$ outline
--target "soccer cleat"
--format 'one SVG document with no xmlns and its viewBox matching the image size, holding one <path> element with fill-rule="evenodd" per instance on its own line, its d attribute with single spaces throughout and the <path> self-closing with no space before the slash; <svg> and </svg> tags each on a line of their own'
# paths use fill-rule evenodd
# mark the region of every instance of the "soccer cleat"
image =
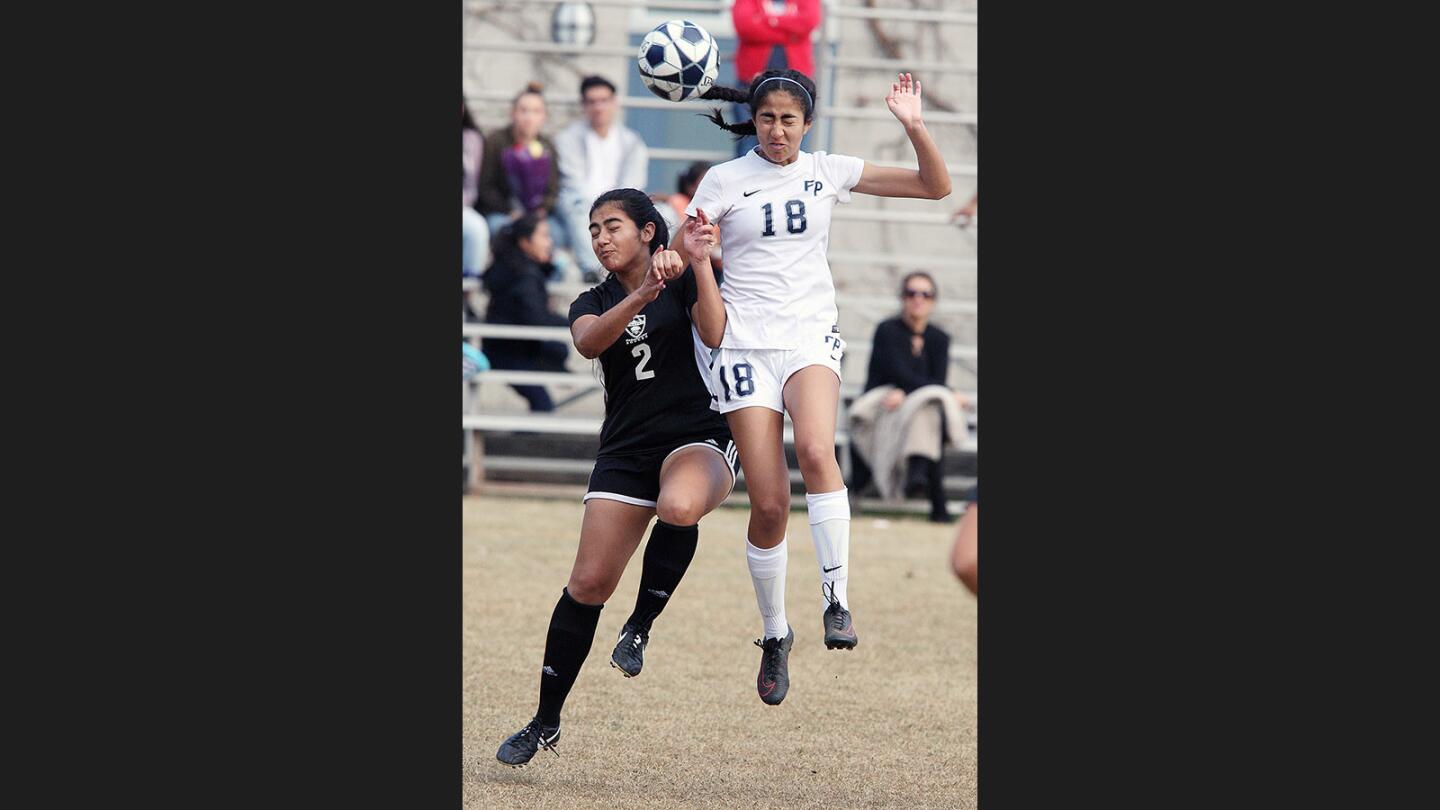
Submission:
<svg viewBox="0 0 1440 810">
<path fill-rule="evenodd" d="M 784 639 L 772 638 L 757 639 L 754 643 L 762 648 L 762 656 L 757 681 L 757 690 L 762 701 L 769 705 L 779 705 L 788 692 L 788 655 L 794 640 L 793 630 L 787 624 L 787 634 Z"/>
<path fill-rule="evenodd" d="M 531 760 L 539 748 L 544 748 L 559 756 L 554 745 L 560 737 L 559 725 L 552 727 L 542 725 L 537 716 L 523 728 L 505 740 L 497 751 L 496 759 L 502 763 L 514 767 L 521 767 Z"/>
<path fill-rule="evenodd" d="M 822 619 L 825 630 L 824 642 L 827 649 L 853 649 L 858 642 L 849 611 L 843 608 L 834 594 L 834 588 L 832 584 L 826 597 L 829 601 L 829 606 L 825 609 Z"/>
<path fill-rule="evenodd" d="M 643 655 L 648 639 L 648 631 L 627 622 L 622 629 L 611 659 L 611 666 L 619 669 L 627 678 L 638 676 L 643 666 Z"/>
</svg>

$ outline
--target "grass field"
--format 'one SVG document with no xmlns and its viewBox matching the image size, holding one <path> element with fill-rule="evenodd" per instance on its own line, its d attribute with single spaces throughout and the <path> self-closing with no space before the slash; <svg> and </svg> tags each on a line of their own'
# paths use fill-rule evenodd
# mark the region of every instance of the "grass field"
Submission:
<svg viewBox="0 0 1440 810">
<path fill-rule="evenodd" d="M 530 719 L 535 710 L 544 641 L 550 615 L 573 561 L 583 507 L 577 502 L 484 496 L 464 498 L 462 779 L 465 808 L 714 807 L 743 808 L 976 807 L 976 600 L 955 580 L 947 562 L 955 527 L 908 519 L 857 517 L 852 526 L 849 597 L 860 644 L 852 652 L 828 651 L 822 643 L 819 573 L 804 511 L 791 512 L 786 612 L 797 637 L 790 658 L 791 688 L 783 704 L 772 708 L 759 701 L 755 688 L 761 626 L 743 552 L 747 509 L 723 507 L 701 521 L 699 551 L 668 609 L 655 623 L 641 676 L 628 680 L 609 665 L 610 651 L 635 599 L 643 544 L 602 614 L 594 645 L 563 711 L 559 757 L 542 749 L 526 769 L 508 769 L 493 758 L 500 742 Z M 729 503 L 744 505 L 739 493 Z"/>
</svg>

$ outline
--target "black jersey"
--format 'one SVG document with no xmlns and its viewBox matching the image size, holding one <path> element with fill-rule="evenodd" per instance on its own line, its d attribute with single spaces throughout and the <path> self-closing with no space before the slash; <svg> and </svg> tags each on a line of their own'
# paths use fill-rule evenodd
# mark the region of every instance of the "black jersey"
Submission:
<svg viewBox="0 0 1440 810">
<path fill-rule="evenodd" d="M 687 267 L 683 274 L 667 283 L 666 288 L 634 317 L 619 338 L 599 355 L 606 397 L 606 412 L 598 455 L 613 455 L 654 451 L 675 445 L 677 441 L 696 436 L 729 435 L 726 420 L 711 406 L 713 398 L 700 371 L 708 365 L 709 352 L 694 331 L 689 311 L 698 298 L 693 268 Z M 612 277 L 579 295 L 569 309 L 570 324 L 585 314 L 602 315 L 629 295 L 616 277 Z"/>
</svg>

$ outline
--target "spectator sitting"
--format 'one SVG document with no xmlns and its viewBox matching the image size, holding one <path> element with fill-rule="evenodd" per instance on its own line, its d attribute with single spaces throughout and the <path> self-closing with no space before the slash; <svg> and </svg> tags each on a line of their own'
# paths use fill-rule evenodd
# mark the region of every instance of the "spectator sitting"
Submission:
<svg viewBox="0 0 1440 810">
<path fill-rule="evenodd" d="M 478 198 L 478 185 L 484 140 L 462 97 L 462 276 L 480 276 L 489 262 L 489 226 L 485 219 L 475 208 Z"/>
<path fill-rule="evenodd" d="M 858 494 L 873 478 L 882 497 L 929 495 L 932 522 L 952 522 L 946 505 L 941 461 L 944 444 L 962 447 L 968 429 L 961 409 L 969 405 L 963 394 L 945 388 L 948 368 L 950 337 L 929 322 L 938 292 L 934 279 L 925 272 L 914 272 L 905 277 L 902 284 L 902 314 L 877 325 L 864 393 L 851 406 L 852 432 L 852 467 L 855 472 L 851 487 Z"/>
<path fill-rule="evenodd" d="M 478 209 L 485 217 L 492 235 L 527 213 L 551 220 L 551 238 L 566 247 L 564 223 L 555 215 L 559 176 L 557 152 L 552 141 L 540 132 L 547 115 L 540 84 L 532 82 L 513 100 L 510 125 L 486 135 L 478 185 Z"/>
<path fill-rule="evenodd" d="M 615 85 L 601 77 L 592 75 L 584 78 L 580 85 L 583 119 L 572 122 L 555 137 L 560 177 L 559 210 L 569 230 L 569 244 L 586 281 L 598 281 L 602 267 L 589 245 L 590 208 L 595 198 L 606 191 L 616 188 L 646 188 L 648 176 L 648 149 L 638 134 L 617 121 L 618 104 Z"/>
<path fill-rule="evenodd" d="M 536 212 L 523 216 L 500 232 L 495 241 L 496 260 L 482 280 L 490 297 L 485 318 L 489 323 L 541 326 L 567 326 L 566 316 L 550 310 L 546 282 L 553 270 L 551 263 L 553 244 L 550 234 L 550 220 L 541 218 Z M 570 347 L 565 342 L 486 338 L 482 346 L 492 368 L 511 370 L 564 371 Z M 527 400 L 531 411 L 546 412 L 554 410 L 553 402 L 543 386 L 513 385 L 514 390 Z"/>
<path fill-rule="evenodd" d="M 697 161 L 690 164 L 685 171 L 678 176 L 675 194 L 651 194 L 652 199 L 673 233 L 679 232 L 675 229 L 683 224 L 684 212 L 701 180 L 712 164 L 704 161 Z M 663 203 L 669 207 L 668 211 L 659 206 Z"/>
</svg>

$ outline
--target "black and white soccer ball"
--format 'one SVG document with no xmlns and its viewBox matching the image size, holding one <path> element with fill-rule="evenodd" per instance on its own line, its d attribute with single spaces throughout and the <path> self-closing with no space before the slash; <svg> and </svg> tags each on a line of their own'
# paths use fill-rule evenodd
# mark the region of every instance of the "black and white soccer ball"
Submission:
<svg viewBox="0 0 1440 810">
<path fill-rule="evenodd" d="M 656 96 L 678 102 L 699 96 L 716 83 L 719 67 L 719 50 L 714 38 L 701 26 L 687 20 L 672 20 L 663 23 L 647 34 L 640 45 L 637 62 L 642 81 Z"/>
</svg>

